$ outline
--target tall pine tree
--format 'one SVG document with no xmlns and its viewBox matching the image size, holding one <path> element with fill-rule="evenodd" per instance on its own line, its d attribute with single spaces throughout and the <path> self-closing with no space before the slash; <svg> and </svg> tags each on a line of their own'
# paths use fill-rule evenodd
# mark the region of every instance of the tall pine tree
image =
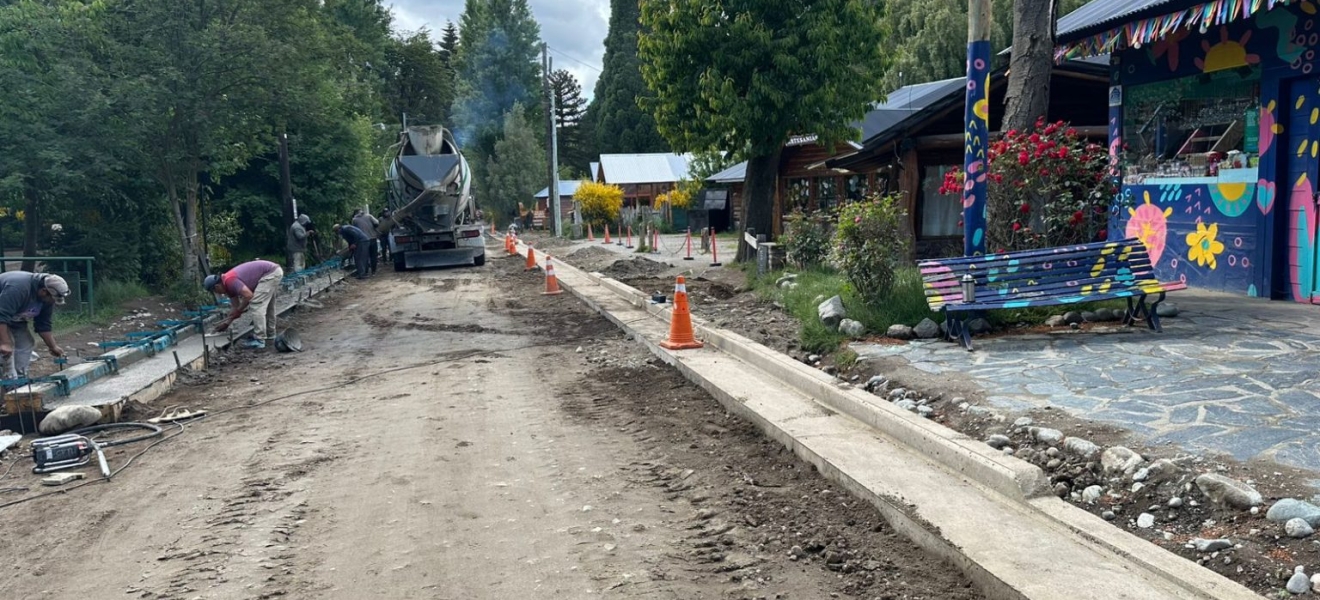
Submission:
<svg viewBox="0 0 1320 600">
<path fill-rule="evenodd" d="M 586 101 L 581 97 L 581 86 L 573 75 L 566 70 L 557 70 L 551 73 L 550 83 L 555 99 L 555 119 L 558 130 L 557 134 L 559 163 L 562 172 L 567 166 L 573 174 L 583 174 L 588 172 L 591 159 L 583 137 L 584 132 L 582 125 L 585 114 Z"/>
<path fill-rule="evenodd" d="M 653 116 L 639 107 L 638 99 L 651 95 L 641 75 L 638 53 L 638 38 L 640 27 L 640 15 L 639 0 L 611 0 L 611 16 L 606 39 L 602 73 L 596 85 L 588 117 L 594 121 L 597 146 L 600 153 L 637 153 L 670 151 L 670 145 L 659 135 Z"/>
</svg>

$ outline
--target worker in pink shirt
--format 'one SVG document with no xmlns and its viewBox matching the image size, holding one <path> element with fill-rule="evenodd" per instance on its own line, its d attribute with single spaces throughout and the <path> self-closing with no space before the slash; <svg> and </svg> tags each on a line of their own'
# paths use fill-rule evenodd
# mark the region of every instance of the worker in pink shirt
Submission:
<svg viewBox="0 0 1320 600">
<path fill-rule="evenodd" d="M 254 339 L 244 342 L 244 347 L 260 349 L 265 348 L 267 342 L 274 339 L 276 331 L 276 306 L 275 299 L 284 274 L 283 269 L 276 263 L 264 260 L 254 260 L 236 266 L 222 274 L 214 274 L 206 277 L 203 283 L 204 288 L 215 294 L 224 294 L 230 299 L 232 308 L 228 316 L 216 326 L 216 331 L 224 331 L 251 307 Z"/>
</svg>

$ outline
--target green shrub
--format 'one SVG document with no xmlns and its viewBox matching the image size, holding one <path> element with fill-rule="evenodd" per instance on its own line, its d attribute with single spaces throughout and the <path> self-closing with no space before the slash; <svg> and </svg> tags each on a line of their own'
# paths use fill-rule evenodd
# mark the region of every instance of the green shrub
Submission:
<svg viewBox="0 0 1320 600">
<path fill-rule="evenodd" d="M 896 270 L 907 262 L 910 252 L 910 243 L 905 228 L 907 216 L 901 205 L 901 199 L 897 195 L 874 196 L 864 201 L 842 206 L 834 236 L 834 261 L 864 301 L 874 303 L 881 302 L 894 284 Z"/>
<path fill-rule="evenodd" d="M 800 269 L 807 269 L 824 265 L 829 258 L 831 243 L 831 232 L 832 215 L 822 212 L 806 213 L 795 211 L 785 218 L 785 231 L 779 240 L 784 246 L 788 263 Z"/>
</svg>

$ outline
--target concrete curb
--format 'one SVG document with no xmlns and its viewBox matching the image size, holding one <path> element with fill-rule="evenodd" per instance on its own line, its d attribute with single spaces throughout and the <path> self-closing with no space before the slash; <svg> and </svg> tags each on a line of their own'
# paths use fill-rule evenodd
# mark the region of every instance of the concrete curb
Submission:
<svg viewBox="0 0 1320 600">
<path fill-rule="evenodd" d="M 1232 599 L 1261 598 L 1248 588 L 1153 545 L 1049 494 L 1048 481 L 1042 470 L 1024 461 L 1001 454 L 971 438 L 881 401 L 868 393 L 837 383 L 832 377 L 734 333 L 710 326 L 694 318 L 694 328 L 708 344 L 769 375 L 828 408 L 843 413 L 903 445 L 907 450 L 924 457 L 1004 498 L 1035 518 L 1048 520 L 1059 533 L 1107 550 L 1117 558 L 1122 570 L 1135 577 L 1140 570 L 1173 584 L 1180 592 L 1160 597 Z M 668 323 L 672 307 L 650 304 L 648 295 L 598 273 L 585 273 L 560 259 L 558 263 L 560 285 L 640 341 L 647 349 L 719 399 L 727 408 L 752 422 L 857 496 L 876 506 L 889 521 L 920 545 L 951 561 L 965 571 L 993 598 L 1053 598 L 1054 593 L 1030 593 L 1015 589 L 907 514 L 903 503 L 879 495 L 746 406 L 747 399 L 732 396 L 716 383 L 703 377 L 673 353 L 662 349 L 634 324 L 617 317 L 587 292 L 596 285 L 635 308 Z M 579 284 L 581 276 L 591 281 L 587 289 Z"/>
</svg>

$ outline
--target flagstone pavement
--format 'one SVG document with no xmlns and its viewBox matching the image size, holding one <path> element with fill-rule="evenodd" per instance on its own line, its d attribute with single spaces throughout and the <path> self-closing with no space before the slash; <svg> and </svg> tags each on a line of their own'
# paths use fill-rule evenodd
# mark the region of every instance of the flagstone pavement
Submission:
<svg viewBox="0 0 1320 600">
<path fill-rule="evenodd" d="M 935 375 L 960 373 L 981 387 L 988 404 L 1007 411 L 1021 411 L 1050 405 L 1080 417 L 1119 425 L 1151 444 L 1171 443 L 1195 453 L 1227 453 L 1240 460 L 1262 458 L 1305 469 L 1320 470 L 1320 307 L 1192 290 L 1169 295 L 1180 310 L 1179 317 L 1163 319 L 1163 334 L 1141 328 L 1111 328 L 1107 333 L 1067 332 L 976 338 L 976 350 L 970 353 L 956 344 L 943 341 L 915 342 L 905 345 L 852 344 L 861 359 L 891 355 L 905 359 L 912 367 Z"/>
</svg>

